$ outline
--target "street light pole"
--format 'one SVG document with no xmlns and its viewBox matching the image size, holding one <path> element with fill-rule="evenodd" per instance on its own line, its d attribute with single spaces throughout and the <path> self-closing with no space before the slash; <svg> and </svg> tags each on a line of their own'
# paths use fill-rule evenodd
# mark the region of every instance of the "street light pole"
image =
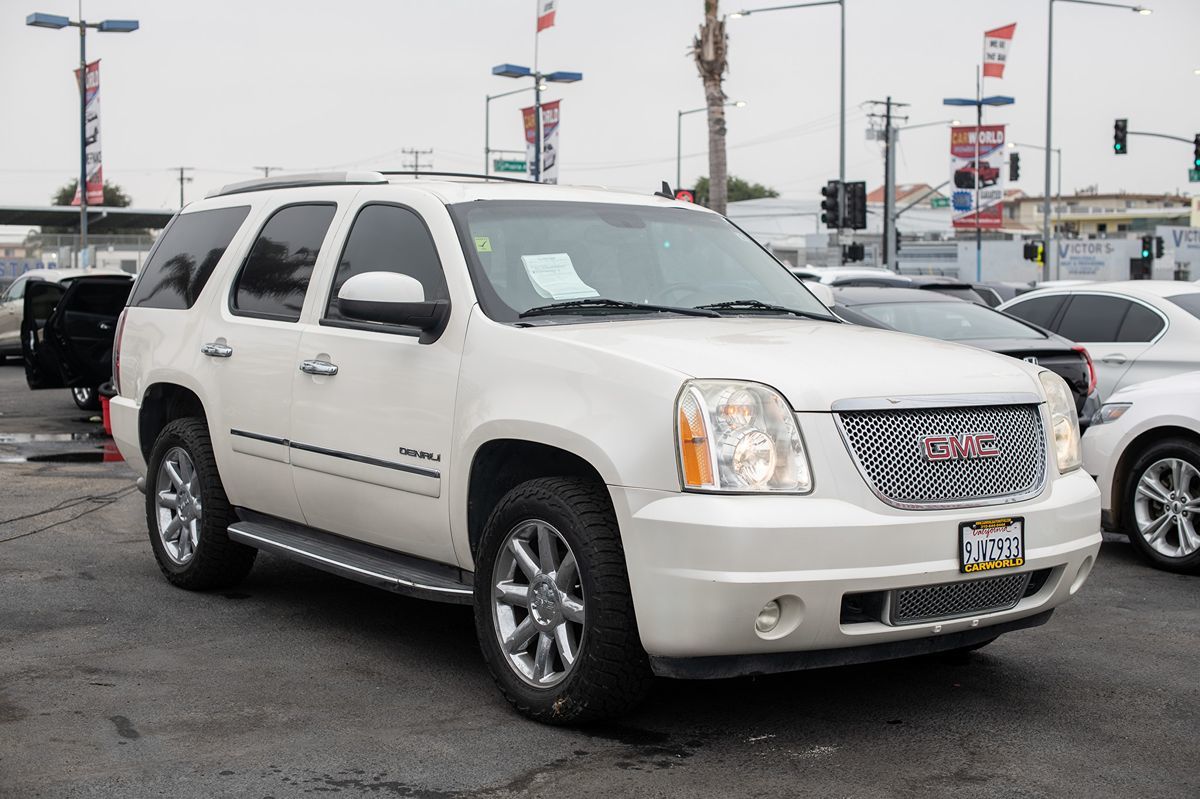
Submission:
<svg viewBox="0 0 1200 799">
<path fill-rule="evenodd" d="M 100 22 L 89 23 L 82 19 L 72 20 L 64 16 L 35 12 L 26 17 L 26 26 L 54 29 L 78 27 L 80 37 L 79 89 L 80 95 L 80 169 L 78 188 L 80 200 L 80 266 L 85 268 L 88 244 L 87 160 L 86 156 L 87 140 L 86 126 L 87 86 L 86 33 L 88 28 L 93 28 L 101 32 L 126 33 L 138 30 L 140 24 L 135 20 L 104 20 Z"/>
<path fill-rule="evenodd" d="M 583 79 L 582 73 L 565 71 L 557 71 L 549 73 L 541 73 L 536 66 L 536 45 L 535 48 L 535 69 L 507 63 L 495 66 L 492 70 L 493 75 L 512 78 L 533 78 L 534 83 L 532 87 L 535 93 L 534 116 L 534 160 L 530 166 L 531 177 L 534 182 L 540 182 L 541 175 L 542 135 L 541 93 L 545 90 L 547 83 L 572 83 Z M 491 151 L 486 142 L 487 135 L 485 132 L 485 149 Z M 488 125 L 487 115 L 485 111 L 485 126 Z"/>
<path fill-rule="evenodd" d="M 1138 5 L 1130 5 L 1090 0 L 1048 0 L 1048 24 L 1046 114 L 1046 129 L 1044 150 L 1046 154 L 1044 161 L 1044 185 L 1042 211 L 1043 220 L 1043 240 L 1047 246 L 1051 246 L 1050 211 L 1051 171 L 1050 154 L 1053 150 L 1052 145 L 1052 76 L 1053 54 L 1053 11 L 1055 2 L 1065 2 L 1130 10 L 1140 15 L 1152 14 L 1151 9 Z M 1049 261 L 1043 264 L 1043 280 L 1049 279 Z M 1054 258 L 1057 265 L 1057 248 L 1055 244 L 1054 248 Z"/>
<path fill-rule="evenodd" d="M 531 90 L 535 87 L 529 86 L 517 89 L 492 95 L 485 95 L 485 169 L 483 173 L 485 176 L 490 174 L 490 154 L 492 150 L 490 147 L 490 102 L 495 99 Z"/>
<path fill-rule="evenodd" d="M 676 165 L 676 179 L 674 188 L 679 189 L 682 183 L 681 174 L 681 166 L 682 118 L 683 116 L 700 112 L 707 111 L 707 106 L 699 108 L 677 111 L 677 142 Z M 740 108 L 746 105 L 746 101 L 732 101 L 724 104 L 725 107 L 735 107 Z"/>
</svg>

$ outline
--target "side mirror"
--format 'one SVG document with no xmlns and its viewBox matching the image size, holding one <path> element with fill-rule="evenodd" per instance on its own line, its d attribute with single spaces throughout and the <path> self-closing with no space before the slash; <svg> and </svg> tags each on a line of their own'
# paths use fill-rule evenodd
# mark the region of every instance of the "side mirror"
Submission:
<svg viewBox="0 0 1200 799">
<path fill-rule="evenodd" d="M 804 281 L 805 287 L 819 300 L 828 308 L 832 308 L 835 303 L 834 294 L 832 288 L 827 285 L 817 282 Z"/>
<path fill-rule="evenodd" d="M 425 301 L 423 286 L 414 277 L 393 272 L 367 272 L 353 276 L 344 283 L 338 293 L 338 308 L 345 317 L 355 320 L 413 327 L 425 332 L 439 332 L 448 318 L 450 305 L 448 300 Z"/>
</svg>

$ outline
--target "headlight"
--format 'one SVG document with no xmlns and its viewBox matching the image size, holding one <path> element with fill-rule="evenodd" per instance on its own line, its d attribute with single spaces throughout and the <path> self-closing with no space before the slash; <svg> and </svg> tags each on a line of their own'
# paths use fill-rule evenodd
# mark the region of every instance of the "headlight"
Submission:
<svg viewBox="0 0 1200 799">
<path fill-rule="evenodd" d="M 1039 377 L 1046 394 L 1054 446 L 1059 472 L 1064 473 L 1077 469 L 1081 464 L 1078 421 L 1073 397 L 1065 381 L 1057 375 L 1048 371 L 1041 371 Z"/>
<path fill-rule="evenodd" d="M 1104 405 L 1092 416 L 1091 425 L 1099 425 L 1115 421 L 1123 416 L 1129 409 L 1132 403 L 1109 403 Z"/>
<path fill-rule="evenodd" d="M 697 380 L 686 383 L 677 402 L 677 435 L 684 490 L 706 491 L 807 493 L 812 487 L 811 473 L 801 437 L 791 410 L 781 395 L 765 385 L 744 382 Z"/>
</svg>

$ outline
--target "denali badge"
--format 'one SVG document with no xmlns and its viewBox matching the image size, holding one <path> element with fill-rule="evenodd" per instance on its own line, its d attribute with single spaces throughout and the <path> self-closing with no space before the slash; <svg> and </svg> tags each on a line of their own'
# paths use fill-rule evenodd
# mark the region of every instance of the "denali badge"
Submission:
<svg viewBox="0 0 1200 799">
<path fill-rule="evenodd" d="M 968 433 L 957 436 L 951 435 L 934 435 L 921 437 L 920 441 L 925 459 L 929 461 L 944 461 L 948 460 L 992 458 L 1000 455 L 1000 451 L 996 445 L 996 434 L 986 433 Z"/>
<path fill-rule="evenodd" d="M 417 450 L 404 447 L 399 447 L 399 453 L 405 456 L 438 462 L 441 462 L 441 454 Z"/>
</svg>

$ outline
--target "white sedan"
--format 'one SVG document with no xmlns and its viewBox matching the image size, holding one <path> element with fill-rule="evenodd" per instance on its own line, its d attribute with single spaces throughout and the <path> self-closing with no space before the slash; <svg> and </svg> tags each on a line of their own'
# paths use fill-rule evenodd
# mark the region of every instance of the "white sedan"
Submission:
<svg viewBox="0 0 1200 799">
<path fill-rule="evenodd" d="M 1200 372 L 1193 372 L 1133 385 L 1112 394 L 1095 416 L 1082 441 L 1083 465 L 1097 480 L 1102 496 L 1102 520 L 1106 529 L 1127 533 L 1133 545 L 1151 564 L 1167 570 L 1200 574 Z"/>
<path fill-rule="evenodd" d="M 1101 398 L 1105 398 L 1125 386 L 1171 375 L 1200 369 L 1200 285 L 1186 282 L 1143 280 L 1092 284 L 1038 290 L 1018 296 L 1000 306 L 1000 310 L 1049 330 L 1086 347 L 1094 361 Z"/>
</svg>

